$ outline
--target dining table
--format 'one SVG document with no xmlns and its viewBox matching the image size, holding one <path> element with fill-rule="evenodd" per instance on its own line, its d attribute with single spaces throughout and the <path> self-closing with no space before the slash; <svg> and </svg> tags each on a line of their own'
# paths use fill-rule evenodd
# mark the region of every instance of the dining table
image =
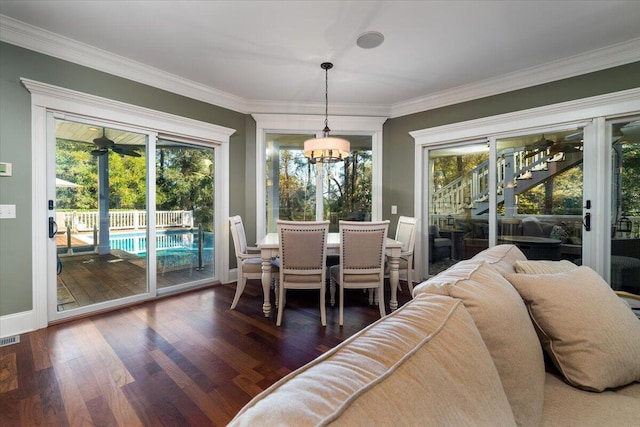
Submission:
<svg viewBox="0 0 640 427">
<path fill-rule="evenodd" d="M 262 274 L 261 278 L 264 297 L 263 306 L 263 310 L 265 317 L 269 317 L 271 311 L 270 292 L 272 261 L 279 253 L 279 237 L 278 233 L 274 232 L 265 235 L 257 245 L 260 250 L 262 261 Z M 387 237 L 385 244 L 385 252 L 389 266 L 389 273 L 390 289 L 391 293 L 389 305 L 392 312 L 398 308 L 397 292 L 399 281 L 399 261 L 403 243 Z M 329 233 L 327 239 L 327 255 L 331 255 L 338 256 L 340 247 L 340 233 Z"/>
</svg>

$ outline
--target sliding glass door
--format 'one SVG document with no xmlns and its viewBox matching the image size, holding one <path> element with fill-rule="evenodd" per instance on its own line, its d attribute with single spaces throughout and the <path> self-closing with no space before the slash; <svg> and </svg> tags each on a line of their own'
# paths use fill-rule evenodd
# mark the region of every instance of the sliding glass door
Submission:
<svg viewBox="0 0 640 427">
<path fill-rule="evenodd" d="M 567 259 L 578 263 L 582 263 L 582 235 L 583 171 L 583 130 L 575 128 L 541 131 L 497 139 L 496 144 L 497 159 L 496 164 L 496 229 L 497 243 L 515 244 L 524 252 L 528 259 L 553 260 Z"/>
<path fill-rule="evenodd" d="M 57 271 L 55 293 L 51 297 L 51 309 L 54 314 L 64 317 L 71 311 L 82 313 L 107 307 L 117 300 L 129 300 L 148 295 L 150 291 L 147 275 L 146 242 L 149 231 L 147 217 L 147 179 L 146 156 L 149 137 L 146 133 L 75 121 L 55 119 L 55 198 L 50 199 L 49 237 L 56 239 L 56 259 Z"/>
<path fill-rule="evenodd" d="M 435 275 L 459 261 L 469 258 L 489 246 L 489 226 L 488 222 L 489 210 L 489 148 L 486 140 L 452 145 L 428 150 L 427 170 L 428 184 L 428 215 L 424 222 L 426 226 L 424 235 L 423 247 L 427 248 L 425 261 L 428 266 L 428 275 Z"/>
<path fill-rule="evenodd" d="M 156 146 L 156 220 L 155 229 L 157 286 L 159 290 L 204 280 L 212 280 L 215 275 L 215 256 L 214 233 L 215 215 L 214 208 L 215 166 L 214 149 L 165 139 L 159 139 Z"/>
<path fill-rule="evenodd" d="M 608 138 L 611 142 L 611 213 L 610 217 L 611 235 L 610 257 L 608 264 L 610 276 L 610 283 L 613 289 L 640 295 L 640 144 L 640 117 L 620 119 L 609 122 L 607 128 Z"/>
</svg>

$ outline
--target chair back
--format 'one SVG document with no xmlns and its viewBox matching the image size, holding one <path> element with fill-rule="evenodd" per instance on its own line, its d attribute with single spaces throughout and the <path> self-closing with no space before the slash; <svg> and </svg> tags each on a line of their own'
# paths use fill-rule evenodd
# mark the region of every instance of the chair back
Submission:
<svg viewBox="0 0 640 427">
<path fill-rule="evenodd" d="M 237 258 L 241 254 L 245 254 L 248 252 L 247 248 L 246 237 L 242 220 L 241 216 L 233 216 L 229 218 L 230 225 L 230 229 L 234 243 L 235 253 Z"/>
<path fill-rule="evenodd" d="M 326 277 L 326 271 L 325 267 L 329 226 L 329 221 L 317 221 L 312 222 L 304 221 L 285 221 L 279 220 L 277 224 L 277 231 L 279 235 L 280 257 L 280 271 L 281 279 L 286 281 L 287 275 L 306 276 L 315 276 L 320 275 L 323 283 Z"/>
<path fill-rule="evenodd" d="M 412 254 L 414 250 L 416 234 L 417 230 L 417 218 L 401 216 L 398 221 L 396 231 L 395 240 L 402 242 L 402 250 L 401 248 L 402 255 L 407 255 Z"/>
<path fill-rule="evenodd" d="M 389 220 L 376 222 L 363 222 L 339 221 L 340 245 L 340 261 L 341 275 L 362 274 L 378 274 L 383 275 L 384 271 L 384 260 L 386 245 L 386 240 L 389 223 Z"/>
</svg>

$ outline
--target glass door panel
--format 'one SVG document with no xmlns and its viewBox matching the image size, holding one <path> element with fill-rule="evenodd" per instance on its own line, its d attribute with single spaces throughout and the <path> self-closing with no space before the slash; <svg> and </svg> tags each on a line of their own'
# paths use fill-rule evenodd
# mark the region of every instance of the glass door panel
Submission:
<svg viewBox="0 0 640 427">
<path fill-rule="evenodd" d="M 148 138 L 146 134 L 56 119 L 55 124 L 55 172 L 56 181 L 55 220 L 58 225 L 56 240 L 58 266 L 56 298 L 56 314 L 86 307 L 102 308 L 110 302 L 148 293 L 147 274 L 147 263 L 143 252 L 147 236 L 146 201 L 147 188 L 145 155 Z"/>
<path fill-rule="evenodd" d="M 488 247 L 489 183 L 489 149 L 485 140 L 483 142 L 452 146 L 428 150 L 428 217 L 425 222 L 428 232 L 428 240 L 422 244 L 428 251 L 428 275 L 435 275 L 461 260 L 467 259 Z"/>
<path fill-rule="evenodd" d="M 496 194 L 497 242 L 514 244 L 520 248 L 529 259 L 561 260 L 566 259 L 580 263 L 582 254 L 583 150 L 583 132 L 577 128 L 567 130 L 530 134 L 497 140 L 497 190 Z"/>
<path fill-rule="evenodd" d="M 204 280 L 211 279 L 215 276 L 214 235 L 214 185 L 214 149 L 186 144 L 179 142 L 159 139 L 156 148 L 156 273 L 158 289 Z"/>
<path fill-rule="evenodd" d="M 630 292 L 636 294 L 640 294 L 640 182 L 638 178 L 640 174 L 640 118 L 636 118 L 613 122 L 611 128 L 612 180 L 611 235 L 610 284 L 614 290 Z"/>
</svg>

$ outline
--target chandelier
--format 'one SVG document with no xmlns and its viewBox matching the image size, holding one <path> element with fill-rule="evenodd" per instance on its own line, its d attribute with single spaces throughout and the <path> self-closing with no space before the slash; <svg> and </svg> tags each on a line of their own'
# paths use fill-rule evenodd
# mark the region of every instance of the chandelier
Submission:
<svg viewBox="0 0 640 427">
<path fill-rule="evenodd" d="M 304 142 L 304 155 L 309 158 L 310 163 L 331 163 L 338 162 L 349 156 L 350 148 L 350 142 L 344 139 L 330 136 L 330 129 L 328 126 L 328 70 L 332 68 L 333 64 L 329 62 L 325 62 L 321 64 L 321 68 L 325 70 L 325 126 L 323 130 L 323 137 L 309 139 Z"/>
</svg>

